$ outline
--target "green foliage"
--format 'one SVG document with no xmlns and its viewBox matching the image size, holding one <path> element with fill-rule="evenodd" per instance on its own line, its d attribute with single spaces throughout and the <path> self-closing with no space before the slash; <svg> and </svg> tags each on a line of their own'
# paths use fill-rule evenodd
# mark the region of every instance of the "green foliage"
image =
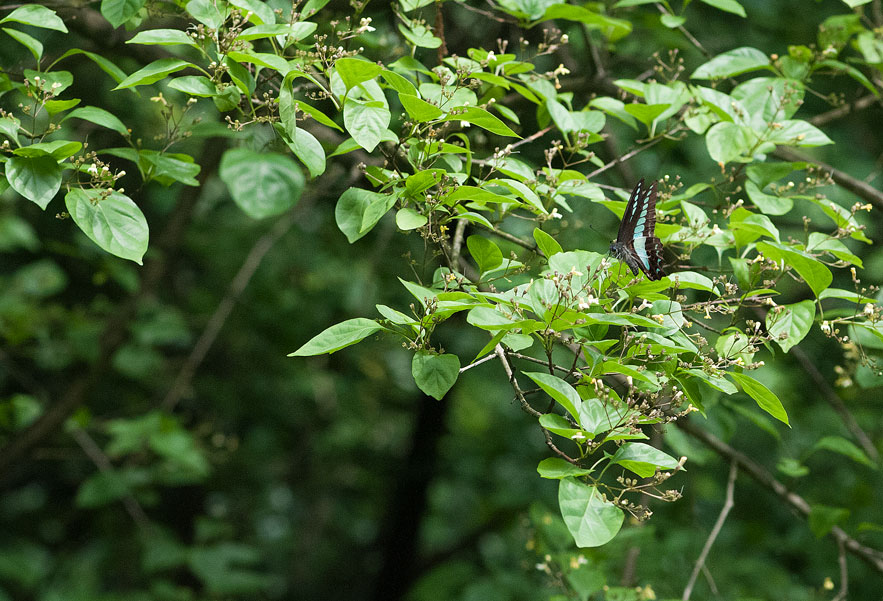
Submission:
<svg viewBox="0 0 883 601">
<path fill-rule="evenodd" d="M 265 539 L 240 543 L 230 497 L 250 508 L 253 490 L 213 492 L 215 472 L 236 455 L 221 429 L 243 427 L 239 398 L 225 390 L 231 374 L 257 373 L 243 385 L 272 426 L 290 417 L 329 467 L 343 457 L 408 447 L 401 431 L 371 422 L 385 396 L 423 394 L 468 405 L 448 421 L 452 436 L 472 436 L 495 452 L 511 452 L 500 486 L 521 486 L 514 497 L 484 506 L 446 482 L 428 497 L 452 500 L 458 521 L 532 504 L 530 533 L 482 550 L 490 564 L 521 565 L 509 555 L 528 539 L 546 581 L 580 599 L 651 599 L 655 593 L 611 578 L 618 549 L 650 547 L 651 529 L 631 527 L 661 508 L 653 527 L 662 559 L 693 548 L 664 504 L 687 494 L 708 494 L 708 456 L 675 429 L 680 420 L 729 440 L 746 421 L 754 433 L 806 452 L 798 459 L 758 450 L 786 478 L 823 481 L 817 461 L 851 460 L 850 469 L 878 469 L 876 448 L 848 418 L 845 423 L 855 443 L 813 414 L 819 401 L 795 390 L 790 352 L 816 383 L 833 373 L 843 389 L 879 391 L 883 334 L 878 289 L 858 277 L 880 266 L 864 213 L 882 200 L 874 187 L 796 152 L 847 153 L 845 172 L 853 172 L 853 147 L 825 108 L 860 89 L 863 108 L 879 99 L 883 43 L 864 2 L 844 2 L 853 13 L 812 16 L 817 35 L 785 47 L 732 33 L 718 40 L 708 32 L 737 30 L 760 21 L 758 3 L 721 0 L 569 4 L 552 0 L 502 0 L 491 4 L 413 0 L 384 4 L 242 0 L 194 0 L 161 5 L 143 0 L 102 0 L 97 12 L 126 42 L 112 49 L 89 41 L 89 22 L 65 23 L 62 10 L 34 4 L 17 7 L 0 20 L 11 43 L 0 74 L 0 193 L 0 252 L 11 257 L 0 274 L 0 334 L 9 350 L 0 352 L 0 439 L 17 463 L 49 435 L 64 429 L 91 461 L 62 473 L 80 516 L 124 507 L 141 528 L 138 542 L 105 530 L 91 550 L 109 563 L 118 547 L 139 557 L 125 577 L 143 599 L 283 598 L 293 590 L 272 551 L 275 533 L 294 530 L 287 517 L 314 501 L 268 492 L 253 526 Z M 636 177 L 659 182 L 656 234 L 666 246 L 667 277 L 652 282 L 601 252 L 608 245 L 582 225 L 614 231 Z M 0 597 L 51 599 L 78 577 L 59 568 L 59 584 L 41 585 L 60 559 L 47 550 L 63 536 L 49 523 L 38 544 L 20 533 L 0 542 Z M 190 383 L 263 256 L 297 224 L 285 258 L 269 258 L 277 277 L 240 308 L 257 311 L 231 338 L 225 365 Z M 303 531 L 316 566 L 341 549 L 323 546 L 329 522 L 363 546 L 377 537 L 379 517 L 355 500 Z M 854 514 L 874 514 L 859 501 L 833 497 L 822 481 L 809 504 L 808 530 L 818 538 L 842 528 L 855 535 Z M 207 486 L 190 536 L 146 523 L 171 491 Z M 478 581 L 467 565 L 451 598 L 534 598 L 518 575 Z M 270 426 L 242 442 L 259 486 L 283 490 L 276 461 L 260 459 L 284 446 Z M 372 480 L 361 465 L 321 477 L 319 507 L 332 495 L 362 497 L 355 484 Z M 210 320 L 201 317 L 215 301 L 192 282 L 222 281 L 237 273 Z M 105 591 L 97 569 L 70 594 L 84 598 L 130 598 Z M 776 595 L 759 577 L 748 591 L 736 570 L 725 573 L 735 596 Z M 284 333 L 285 344 L 306 339 L 285 364 L 263 338 Z M 450 464 L 485 475 L 489 458 L 465 453 Z M 426 540 L 444 557 L 445 529 L 430 521 Z M 30 510 L 25 492 L 2 518 L 21 520 Z M 356 367 L 323 357 L 361 342 L 371 346 L 345 351 Z M 177 403 L 193 394 L 217 413 L 193 405 L 176 417 Z M 410 597 L 431 599 L 440 589 L 418 581 Z M 206 328 L 175 379 L 194 327 Z M 266 236 L 246 254 L 243 241 L 265 222 Z M 823 374 L 807 356 L 837 350 Z M 515 397 L 499 415 L 476 403 Z M 677 596 L 662 569 L 645 577 Z M 548 480 L 558 480 L 558 514 L 543 509 L 552 502 Z M 706 486 L 663 488 L 671 476 Z M 540 435 L 546 454 L 542 456 L 521 441 Z M 103 400 L 86 403 L 91 389 L 105 386 Z M 293 388 L 316 406 L 282 397 Z M 655 55 L 647 72 L 647 47 L 671 49 Z M 167 234 L 150 236 L 150 228 L 164 222 Z M 472 378 L 484 362 L 497 369 Z M 200 230 L 217 219 L 224 229 Z M 31 505 L 51 514 L 47 500 Z"/>
</svg>

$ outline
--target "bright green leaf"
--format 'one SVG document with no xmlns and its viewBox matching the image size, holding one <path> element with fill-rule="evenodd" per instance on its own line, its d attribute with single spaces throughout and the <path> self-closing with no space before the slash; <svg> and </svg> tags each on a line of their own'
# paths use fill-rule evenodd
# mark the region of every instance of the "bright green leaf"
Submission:
<svg viewBox="0 0 883 601">
<path fill-rule="evenodd" d="M 781 402 L 776 395 L 762 384 L 753 378 L 747 375 L 738 373 L 729 373 L 730 377 L 742 388 L 742 390 L 756 401 L 759 407 L 777 419 L 790 426 L 787 414 Z"/>
<path fill-rule="evenodd" d="M 60 188 L 62 179 L 62 168 L 52 156 L 41 156 L 29 157 L 13 156 L 5 163 L 6 176 L 11 187 L 17 192 L 26 198 L 34 202 L 44 210 Z"/>
<path fill-rule="evenodd" d="M 330 327 L 314 337 L 288 356 L 309 356 L 335 352 L 343 348 L 357 343 L 383 328 L 373 320 L 362 318 L 354 318 Z"/>
<path fill-rule="evenodd" d="M 582 548 L 602 546 L 614 538 L 621 528 L 624 518 L 624 512 L 611 502 L 604 499 L 597 489 L 574 478 L 569 477 L 560 480 L 559 489 L 559 505 L 563 519 L 577 546 Z"/>
<path fill-rule="evenodd" d="M 460 366 L 459 358 L 452 354 L 436 354 L 423 351 L 418 351 L 414 356 L 412 362 L 412 375 L 419 389 L 428 395 L 440 401 L 454 384 L 458 378 Z"/>
<path fill-rule="evenodd" d="M 66 194 L 65 199 L 67 210 L 73 220 L 86 235 L 101 248 L 116 256 L 142 264 L 142 258 L 147 249 L 149 234 L 147 221 L 138 206 L 127 196 L 115 190 L 105 197 L 101 190 L 73 188 Z"/>
<path fill-rule="evenodd" d="M 255 219 L 259 219 L 280 214 L 295 205 L 299 199 L 305 184 L 304 176 L 295 162 L 289 157 L 272 153 L 261 153 L 245 148 L 231 148 L 224 153 L 220 166 L 220 177 L 226 183 L 235 202 L 246 214 Z"/>
</svg>

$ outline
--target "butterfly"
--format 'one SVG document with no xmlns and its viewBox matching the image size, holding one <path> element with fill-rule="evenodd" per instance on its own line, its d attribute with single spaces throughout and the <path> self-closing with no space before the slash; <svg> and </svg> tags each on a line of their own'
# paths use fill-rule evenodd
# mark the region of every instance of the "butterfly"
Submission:
<svg viewBox="0 0 883 601">
<path fill-rule="evenodd" d="M 658 280 L 665 276 L 662 266 L 662 243 L 655 234 L 657 191 L 657 182 L 653 181 L 650 186 L 646 188 L 643 177 L 636 185 L 632 192 L 626 207 L 616 240 L 610 246 L 610 253 L 618 259 L 624 261 L 636 276 L 639 269 L 645 273 L 650 280 Z"/>
</svg>

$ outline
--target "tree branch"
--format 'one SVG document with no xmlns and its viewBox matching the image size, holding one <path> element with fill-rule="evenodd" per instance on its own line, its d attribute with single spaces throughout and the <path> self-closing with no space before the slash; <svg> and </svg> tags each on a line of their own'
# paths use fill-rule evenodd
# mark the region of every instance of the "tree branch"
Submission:
<svg viewBox="0 0 883 601">
<path fill-rule="evenodd" d="M 779 146 L 772 154 L 786 161 L 804 161 L 815 165 L 829 172 L 834 182 L 865 200 L 873 204 L 879 209 L 883 209 L 883 193 L 865 182 L 816 159 L 797 152 L 788 147 Z"/>
<path fill-rule="evenodd" d="M 770 490 L 805 518 L 809 517 L 811 506 L 804 498 L 790 490 L 783 484 L 774 478 L 766 469 L 706 431 L 695 426 L 686 419 L 677 421 L 677 426 L 707 446 L 726 459 L 737 464 L 760 485 Z M 851 537 L 839 527 L 834 526 L 829 533 L 839 544 L 843 544 L 847 550 L 861 559 L 878 572 L 883 574 L 883 551 L 868 547 Z"/>
<path fill-rule="evenodd" d="M 229 286 L 223 298 L 207 323 L 202 333 L 179 371 L 177 376 L 162 402 L 161 407 L 167 411 L 172 411 L 188 387 L 196 371 L 210 349 L 232 311 L 236 303 L 250 281 L 266 254 L 275 244 L 294 224 L 304 209 L 302 202 L 279 218 L 268 231 L 255 242 Z"/>
</svg>

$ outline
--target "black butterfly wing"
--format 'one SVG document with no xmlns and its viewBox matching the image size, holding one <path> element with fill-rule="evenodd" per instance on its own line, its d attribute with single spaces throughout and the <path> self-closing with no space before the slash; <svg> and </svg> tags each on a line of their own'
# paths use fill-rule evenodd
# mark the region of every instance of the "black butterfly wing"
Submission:
<svg viewBox="0 0 883 601">
<path fill-rule="evenodd" d="M 616 241 L 620 244 L 627 244 L 631 242 L 634 236 L 638 213 L 637 209 L 638 205 L 642 204 L 648 194 L 643 177 L 635 186 L 627 203 L 619 229 Z M 652 186 L 654 201 L 655 208 L 655 191 L 656 187 L 654 182 Z"/>
<path fill-rule="evenodd" d="M 655 235 L 657 191 L 656 180 L 646 187 L 643 177 L 636 185 L 628 201 L 614 246 L 618 257 L 624 260 L 635 274 L 639 269 L 645 273 L 650 280 L 660 280 L 665 274 L 662 268 L 662 243 Z"/>
</svg>

